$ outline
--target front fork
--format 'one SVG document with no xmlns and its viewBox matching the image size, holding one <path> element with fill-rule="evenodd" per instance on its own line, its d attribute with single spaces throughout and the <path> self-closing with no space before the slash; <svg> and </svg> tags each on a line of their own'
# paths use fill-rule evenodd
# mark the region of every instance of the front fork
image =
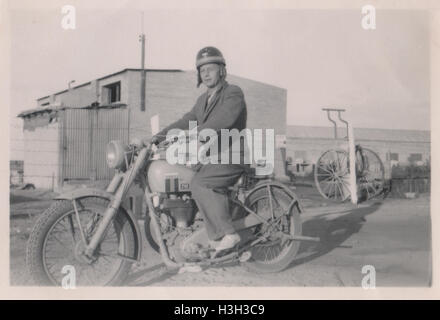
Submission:
<svg viewBox="0 0 440 320">
<path fill-rule="evenodd" d="M 123 199 L 124 199 L 129 188 L 139 173 L 139 170 L 144 166 L 149 150 L 145 147 L 140 153 L 135 163 L 131 169 L 124 173 L 116 173 L 109 185 L 105 191 L 116 194 L 105 212 L 101 221 L 100 222 L 96 231 L 91 238 L 84 251 L 85 255 L 92 258 L 97 247 L 102 240 L 109 225 L 117 213 Z M 162 237 L 159 224 L 152 199 L 153 196 L 147 182 L 144 186 L 146 200 L 149 210 L 152 226 L 156 234 L 156 238 L 158 239 L 161 255 L 164 262 L 168 267 L 180 267 L 181 265 L 171 260 L 168 254 L 168 251 Z"/>
<path fill-rule="evenodd" d="M 98 226 L 96 231 L 91 238 L 88 244 L 86 243 L 86 247 L 84 251 L 85 255 L 92 258 L 97 247 L 102 240 L 109 225 L 116 215 L 119 210 L 121 204 L 134 180 L 137 176 L 140 169 L 144 166 L 149 150 L 148 148 L 143 148 L 140 152 L 132 168 L 122 174 L 116 172 L 115 176 L 107 189 L 108 192 L 116 191 L 114 197 L 105 212 Z"/>
</svg>

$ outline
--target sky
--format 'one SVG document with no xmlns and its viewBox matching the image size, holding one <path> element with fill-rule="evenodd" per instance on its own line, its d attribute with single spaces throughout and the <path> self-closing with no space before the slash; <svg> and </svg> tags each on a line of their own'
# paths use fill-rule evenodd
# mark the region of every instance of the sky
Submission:
<svg viewBox="0 0 440 320">
<path fill-rule="evenodd" d="M 36 98 L 66 89 L 70 79 L 80 84 L 126 68 L 140 68 L 140 43 L 137 36 L 141 33 L 141 11 L 144 10 L 143 29 L 147 39 L 146 68 L 193 70 L 197 51 L 204 46 L 211 45 L 218 47 L 223 53 L 227 62 L 228 73 L 287 89 L 287 125 L 329 125 L 321 107 L 347 108 L 346 117 L 355 127 L 430 130 L 429 77 L 430 73 L 429 56 L 430 49 L 429 20 L 426 12 L 419 10 L 376 10 L 376 30 L 364 30 L 361 26 L 362 10 L 246 10 L 242 9 L 194 10 L 186 9 L 150 10 L 147 6 L 134 9 L 125 8 L 93 10 L 76 5 L 76 30 L 64 30 L 61 26 L 62 15 L 60 7 L 49 9 L 13 10 L 10 16 L 11 53 L 10 76 L 11 97 L 10 101 L 11 135 L 19 139 L 21 132 L 21 120 L 14 117 L 21 111 L 36 107 Z"/>
</svg>

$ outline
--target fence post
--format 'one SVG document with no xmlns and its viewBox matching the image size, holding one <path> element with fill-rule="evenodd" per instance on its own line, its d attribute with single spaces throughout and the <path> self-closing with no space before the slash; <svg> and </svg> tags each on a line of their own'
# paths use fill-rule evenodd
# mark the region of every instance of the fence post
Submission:
<svg viewBox="0 0 440 320">
<path fill-rule="evenodd" d="M 350 166 L 349 170 L 350 174 L 350 188 L 351 202 L 356 205 L 358 201 L 356 177 L 356 169 L 355 160 L 356 162 L 355 150 L 354 133 L 351 124 L 348 124 L 348 131 L 349 153 L 349 162 Z"/>
<path fill-rule="evenodd" d="M 386 160 L 386 164 L 387 174 L 385 175 L 385 179 L 392 179 L 392 173 L 391 156 L 391 150 L 389 150 L 387 151 Z"/>
<path fill-rule="evenodd" d="M 59 128 L 59 155 L 58 166 L 59 164 L 58 173 L 58 188 L 62 188 L 63 186 L 65 173 L 66 159 L 65 155 L 67 147 L 66 144 L 67 137 L 66 136 L 66 115 L 67 109 L 63 109 L 65 110 L 61 110 L 57 111 Z"/>
</svg>

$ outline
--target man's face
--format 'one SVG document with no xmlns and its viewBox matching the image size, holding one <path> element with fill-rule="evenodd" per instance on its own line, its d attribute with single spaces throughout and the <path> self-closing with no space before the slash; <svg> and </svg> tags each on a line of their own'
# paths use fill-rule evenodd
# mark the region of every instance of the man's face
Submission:
<svg viewBox="0 0 440 320">
<path fill-rule="evenodd" d="M 201 67 L 200 68 L 200 74 L 203 84 L 205 84 L 208 88 L 212 88 L 216 87 L 218 83 L 219 83 L 221 78 L 220 75 L 220 67 L 218 64 L 212 63 L 210 64 L 206 64 Z"/>
</svg>

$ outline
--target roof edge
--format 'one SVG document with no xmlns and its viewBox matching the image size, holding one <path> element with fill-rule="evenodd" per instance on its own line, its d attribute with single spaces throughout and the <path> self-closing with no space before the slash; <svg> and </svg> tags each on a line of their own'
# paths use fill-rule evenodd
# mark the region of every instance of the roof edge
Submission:
<svg viewBox="0 0 440 320">
<path fill-rule="evenodd" d="M 275 84 L 261 81 L 238 75 L 231 73 L 228 72 L 227 75 L 226 79 L 227 81 L 227 77 L 230 76 L 234 77 L 248 81 L 254 82 L 259 84 L 267 86 L 287 92 L 287 88 L 279 86 Z M 196 73 L 197 71 L 198 70 L 190 69 L 185 69 L 180 71 L 189 72 Z"/>
<path fill-rule="evenodd" d="M 98 80 L 102 80 L 128 71 L 142 71 L 142 69 L 138 68 L 126 68 L 119 71 L 101 77 L 91 81 L 86 82 L 76 86 L 72 87 L 72 89 L 76 89 L 83 86 L 91 84 L 92 81 Z M 183 70 L 179 69 L 145 69 L 146 72 L 183 72 Z M 69 91 L 68 89 L 64 89 L 64 90 L 53 93 L 54 94 L 44 96 L 36 99 L 37 101 L 48 98 L 52 95 L 56 95 L 64 93 Z"/>
<path fill-rule="evenodd" d="M 412 131 L 430 133 L 431 131 L 432 130 L 413 129 L 395 128 L 397 129 L 385 128 L 381 128 L 363 127 L 353 127 L 354 131 L 359 129 L 364 130 L 378 130 L 397 131 Z M 333 125 L 325 126 L 318 126 L 298 125 L 292 125 L 286 124 L 286 128 L 292 127 L 309 128 L 334 128 Z M 338 129 L 346 129 L 345 126 L 338 126 Z"/>
<path fill-rule="evenodd" d="M 55 111 L 63 110 L 68 109 L 105 109 L 126 108 L 128 104 L 122 103 L 113 103 L 115 104 L 95 105 L 93 104 L 81 107 L 59 106 L 60 107 L 48 108 L 38 108 L 30 109 L 23 111 L 16 116 L 20 118 L 24 118 L 26 117 L 34 114 L 47 112 L 49 113 Z"/>
</svg>

